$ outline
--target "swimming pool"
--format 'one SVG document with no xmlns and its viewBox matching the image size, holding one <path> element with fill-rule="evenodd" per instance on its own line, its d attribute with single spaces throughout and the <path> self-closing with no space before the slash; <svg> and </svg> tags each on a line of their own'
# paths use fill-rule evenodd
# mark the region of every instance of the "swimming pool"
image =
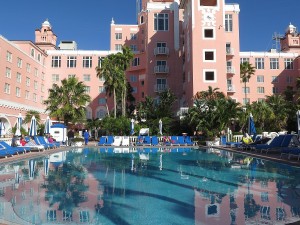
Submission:
<svg viewBox="0 0 300 225">
<path fill-rule="evenodd" d="M 300 169 L 298 168 L 224 151 L 216 151 L 209 149 L 175 148 L 143 148 L 139 149 L 121 148 L 77 148 L 43 157 L 7 164 L 0 164 L 0 219 L 20 224 L 120 224 L 137 224 L 141 225 L 166 224 L 182 225 L 197 224 L 220 224 L 224 225 L 245 224 L 284 224 L 291 221 L 300 220 Z"/>
</svg>

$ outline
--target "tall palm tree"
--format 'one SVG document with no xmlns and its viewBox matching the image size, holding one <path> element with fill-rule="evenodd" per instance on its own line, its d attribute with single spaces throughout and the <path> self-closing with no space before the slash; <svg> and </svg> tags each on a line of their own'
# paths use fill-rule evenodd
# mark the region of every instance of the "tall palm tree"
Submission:
<svg viewBox="0 0 300 225">
<path fill-rule="evenodd" d="M 75 77 L 70 77 L 72 78 L 61 80 L 61 86 L 54 84 L 52 88 L 49 91 L 49 95 L 48 99 L 43 102 L 47 106 L 45 110 L 50 112 L 50 116 L 59 118 L 58 119 L 62 119 L 67 126 L 69 122 L 76 122 L 81 121 L 85 119 L 85 108 L 87 103 L 90 102 L 90 96 L 86 92 L 86 86 Z"/>
<path fill-rule="evenodd" d="M 219 88 L 213 88 L 210 86 L 209 85 L 208 90 L 204 91 L 198 92 L 194 95 L 193 99 L 202 99 L 211 100 L 220 98 L 224 98 L 225 97 L 224 93 L 219 91 Z"/>
<path fill-rule="evenodd" d="M 38 125 L 39 125 L 41 121 L 39 112 L 38 112 L 34 110 L 29 110 L 26 114 L 23 122 L 26 123 L 30 123 L 31 120 L 34 115 L 36 120 L 36 121 Z"/>
<path fill-rule="evenodd" d="M 245 91 L 244 89 L 245 95 L 245 102 L 247 98 L 247 94 L 246 87 L 247 89 L 246 83 L 250 81 L 249 80 L 252 76 L 253 75 L 255 74 L 255 67 L 253 67 L 250 63 L 246 61 L 246 62 L 241 63 L 240 66 L 240 75 L 241 79 L 244 84 Z"/>
</svg>

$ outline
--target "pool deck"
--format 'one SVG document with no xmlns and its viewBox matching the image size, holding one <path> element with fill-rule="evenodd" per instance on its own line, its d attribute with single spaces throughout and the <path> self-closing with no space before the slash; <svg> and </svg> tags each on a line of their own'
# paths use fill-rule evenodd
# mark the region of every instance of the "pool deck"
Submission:
<svg viewBox="0 0 300 225">
<path fill-rule="evenodd" d="M 213 146 L 214 149 L 223 150 L 242 154 L 247 155 L 253 157 L 258 157 L 267 160 L 274 161 L 280 163 L 286 164 L 297 167 L 300 167 L 300 159 L 298 162 L 295 157 L 291 159 L 288 159 L 286 155 L 282 158 L 280 158 L 280 153 L 269 152 L 268 154 L 255 152 L 254 151 L 242 150 L 238 148 L 234 148 L 218 146 Z M 27 159 L 35 158 L 41 156 L 45 156 L 62 151 L 69 150 L 73 149 L 74 147 L 69 146 L 65 146 L 63 147 L 46 150 L 39 152 L 32 152 L 24 154 L 18 155 L 14 155 L 13 157 L 3 158 L 0 159 L 0 163 L 8 163 L 17 161 Z M 195 148 L 201 147 L 202 148 L 207 148 L 207 146 L 167 146 L 161 145 L 159 146 L 114 146 L 111 147 L 121 148 L 126 148 L 130 147 L 135 148 L 133 147 L 140 148 L 149 148 L 153 147 L 166 148 L 190 147 Z M 94 141 L 90 142 L 89 142 L 87 146 L 82 146 L 77 148 L 90 147 L 96 147 L 98 142 L 92 142 Z M 110 147 L 112 146 L 99 146 L 100 147 Z"/>
</svg>

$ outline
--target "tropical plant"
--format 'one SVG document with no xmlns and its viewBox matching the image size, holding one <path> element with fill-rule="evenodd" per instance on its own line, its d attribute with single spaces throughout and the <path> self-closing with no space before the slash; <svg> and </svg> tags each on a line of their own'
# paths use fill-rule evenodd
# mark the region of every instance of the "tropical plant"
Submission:
<svg viewBox="0 0 300 225">
<path fill-rule="evenodd" d="M 247 86 L 247 82 L 249 82 L 249 80 L 255 73 L 255 69 L 250 63 L 246 61 L 246 62 L 241 63 L 240 66 L 240 75 L 241 79 L 244 84 L 245 101 L 246 104 L 247 96 L 247 89 L 246 91 Z"/>
<path fill-rule="evenodd" d="M 59 120 L 63 120 L 66 126 L 69 122 L 73 122 L 73 123 L 85 120 L 85 107 L 90 100 L 90 96 L 86 92 L 86 86 L 75 77 L 70 77 L 72 78 L 61 80 L 61 86 L 53 83 L 52 89 L 49 90 L 49 95 L 48 99 L 43 102 L 46 106 L 46 111 L 49 111 L 51 117 L 55 117 Z"/>
<path fill-rule="evenodd" d="M 31 120 L 34 115 L 36 120 L 36 121 L 38 125 L 41 123 L 41 120 L 39 112 L 38 112 L 34 110 L 29 110 L 26 114 L 24 119 L 23 122 L 26 123 L 30 123 Z"/>
</svg>

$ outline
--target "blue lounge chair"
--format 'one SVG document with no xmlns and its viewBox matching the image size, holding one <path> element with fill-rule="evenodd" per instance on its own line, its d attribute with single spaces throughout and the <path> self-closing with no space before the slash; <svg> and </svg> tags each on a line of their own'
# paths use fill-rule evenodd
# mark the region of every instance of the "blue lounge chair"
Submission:
<svg viewBox="0 0 300 225">
<path fill-rule="evenodd" d="M 266 155 L 269 151 L 278 151 L 276 152 L 280 151 L 281 154 L 281 150 L 284 148 L 288 147 L 294 135 L 290 134 L 285 134 L 287 135 L 281 135 L 284 136 L 282 141 L 280 145 L 281 146 L 270 148 L 260 150 L 262 151 L 266 151 Z"/>
<path fill-rule="evenodd" d="M 265 152 L 268 153 L 268 151 L 272 149 L 281 147 L 283 141 L 286 135 L 280 135 L 275 137 L 267 143 L 265 144 L 259 144 L 251 146 L 251 150 L 260 151 L 262 153 L 263 151 L 267 151 Z"/>
<path fill-rule="evenodd" d="M 178 136 L 178 139 L 177 140 L 178 144 L 182 146 L 187 145 L 185 141 L 183 136 Z"/>
<path fill-rule="evenodd" d="M 43 136 L 34 136 L 34 141 L 37 143 L 35 144 L 42 145 L 46 148 L 44 149 L 47 149 L 54 148 L 53 145 L 49 144 L 47 144 Z"/>
<path fill-rule="evenodd" d="M 5 158 L 13 156 L 15 154 L 13 150 L 13 152 L 10 151 L 4 146 L 0 143 L 0 156 L 1 158 Z"/>
<path fill-rule="evenodd" d="M 149 136 L 145 136 L 144 139 L 143 145 L 151 145 L 151 137 Z"/>
<path fill-rule="evenodd" d="M 99 142 L 98 141 L 98 146 L 102 146 L 106 144 L 106 138 L 107 140 L 106 136 L 101 136 Z"/>
<path fill-rule="evenodd" d="M 159 145 L 159 141 L 157 136 L 152 136 L 151 143 L 151 145 L 155 146 Z"/>
<path fill-rule="evenodd" d="M 190 146 L 191 144 L 191 146 L 195 145 L 195 142 L 192 141 L 190 136 L 186 136 L 184 140 L 186 144 Z"/>
<path fill-rule="evenodd" d="M 4 147 L 6 151 L 9 154 L 14 155 L 23 154 L 30 151 L 29 149 L 25 150 L 27 149 L 20 146 L 21 147 L 13 147 L 8 144 L 4 141 L 0 141 L 0 143 L 3 149 Z"/>
<path fill-rule="evenodd" d="M 103 145 L 107 146 L 111 146 L 114 141 L 114 137 L 112 136 L 107 136 L 107 139 L 105 144 Z"/>
<path fill-rule="evenodd" d="M 136 145 L 139 146 L 143 145 L 144 141 L 144 136 L 138 136 L 137 140 L 136 141 Z"/>
</svg>

